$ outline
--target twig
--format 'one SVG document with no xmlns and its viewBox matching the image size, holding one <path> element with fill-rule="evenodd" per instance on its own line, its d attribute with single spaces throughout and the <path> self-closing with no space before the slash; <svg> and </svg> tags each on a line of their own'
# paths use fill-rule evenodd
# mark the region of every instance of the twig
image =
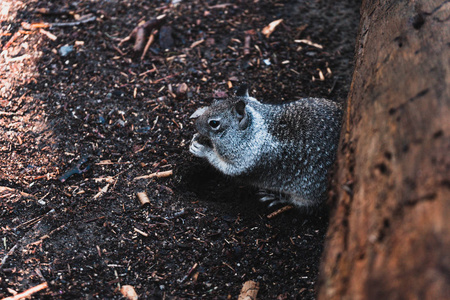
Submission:
<svg viewBox="0 0 450 300">
<path fill-rule="evenodd" d="M 225 262 L 222 262 L 223 265 L 227 267 L 234 272 L 236 272 L 236 271 L 232 266 Z"/>
<path fill-rule="evenodd" d="M 274 217 L 279 215 L 280 214 L 285 212 L 293 208 L 293 206 L 291 205 L 287 205 L 275 211 L 268 215 L 267 216 L 268 219 L 274 218 Z"/>
<path fill-rule="evenodd" d="M 64 224 L 60 226 L 55 229 L 44 235 L 39 238 L 39 241 L 41 241 L 48 238 L 54 233 L 58 231 L 59 231 L 67 226 L 67 224 L 71 224 L 69 223 L 71 222 Z"/>
<path fill-rule="evenodd" d="M 250 53 L 251 36 L 252 35 L 247 34 L 245 37 L 244 48 L 244 55 L 249 55 Z"/>
<path fill-rule="evenodd" d="M 180 74 L 178 73 L 174 74 L 172 74 L 159 79 L 149 83 L 154 84 L 158 83 L 167 79 L 169 79 L 178 75 Z"/>
<path fill-rule="evenodd" d="M 18 244 L 14 245 L 2 259 L 0 263 L 0 267 L 2 267 L 6 262 L 9 257 L 10 256 L 12 255 L 18 246 Z"/>
<path fill-rule="evenodd" d="M 134 231 L 140 234 L 145 237 L 148 237 L 148 233 L 145 232 L 137 228 L 134 228 Z"/>
<path fill-rule="evenodd" d="M 113 49 L 114 49 L 118 52 L 123 56 L 125 56 L 125 53 L 116 46 L 114 45 L 112 45 Z"/>
<path fill-rule="evenodd" d="M 29 30 L 35 30 L 43 28 L 62 27 L 67 27 L 78 26 L 82 24 L 91 22 L 96 20 L 96 16 L 92 16 L 91 14 L 83 16 L 78 20 L 73 22 L 59 23 L 32 23 L 22 22 L 21 25 L 24 29 Z"/>
<path fill-rule="evenodd" d="M 145 47 L 141 56 L 141 60 L 143 60 L 148 51 L 149 48 L 153 42 L 155 38 L 156 33 L 157 35 L 158 30 L 154 29 L 151 34 Z"/>
<path fill-rule="evenodd" d="M 93 198 L 94 199 L 96 199 L 100 197 L 108 191 L 110 185 L 109 183 L 101 189 Z"/>
<path fill-rule="evenodd" d="M 144 42 L 148 34 L 154 29 L 159 29 L 165 20 L 165 15 L 161 15 L 151 20 L 139 25 L 133 29 L 131 33 L 126 37 L 121 40 L 118 45 L 120 47 L 126 42 L 131 40 L 135 40 L 134 51 L 141 51 L 144 47 Z"/>
<path fill-rule="evenodd" d="M 5 50 L 12 45 L 12 42 L 13 44 L 15 40 L 20 36 L 20 32 L 15 32 L 13 36 L 10 39 L 5 45 L 3 48 L 3 50 Z"/>
<path fill-rule="evenodd" d="M 35 293 L 47 288 L 48 288 L 48 286 L 47 282 L 43 282 L 45 283 L 40 284 L 25 291 L 21 293 L 15 295 L 11 297 L 4 298 L 1 300 L 17 300 L 29 297 Z"/>
<path fill-rule="evenodd" d="M 82 24 L 88 23 L 96 20 L 96 16 L 85 15 L 87 16 L 82 16 L 78 21 L 63 23 L 50 23 L 50 27 L 67 27 L 78 26 Z"/>
<path fill-rule="evenodd" d="M 44 199 L 51 193 L 52 189 L 50 187 L 50 190 L 42 197 L 37 201 L 40 205 L 43 200 Z"/>
<path fill-rule="evenodd" d="M 37 199 L 38 198 L 33 195 L 20 191 L 16 189 L 11 188 L 3 186 L 0 186 L 0 194 L 5 192 L 6 191 L 12 193 L 18 193 L 23 197 L 35 199 Z"/>
<path fill-rule="evenodd" d="M 38 23 L 31 23 L 31 24 L 26 22 L 22 22 L 21 24 L 22 28 L 26 29 L 27 30 L 36 30 L 42 28 L 47 28 L 51 27 L 50 23 L 42 23 L 44 22 Z"/>
<path fill-rule="evenodd" d="M 196 41 L 192 43 L 190 47 L 191 49 L 196 47 L 197 46 L 201 44 L 206 40 L 202 39 L 197 41 Z"/>
<path fill-rule="evenodd" d="M 84 221 L 86 223 L 90 223 L 95 221 L 100 220 L 105 218 L 105 216 L 100 216 L 102 217 L 98 217 Z"/>
<path fill-rule="evenodd" d="M 9 116 L 19 114 L 15 112 L 10 112 L 0 111 L 0 116 L 5 115 L 5 116 Z"/>
<path fill-rule="evenodd" d="M 37 217 L 20 224 L 14 228 L 14 231 L 20 228 L 28 225 L 31 224 L 38 222 L 40 220 L 46 216 L 44 215 Z"/>
<path fill-rule="evenodd" d="M 50 39 L 54 41 L 58 40 L 57 39 L 57 36 L 42 28 L 41 29 L 40 27 L 39 32 L 45 35 Z"/>
<path fill-rule="evenodd" d="M 178 280 L 179 283 L 183 283 L 184 282 L 190 277 L 194 270 L 198 267 L 198 263 L 195 263 L 193 266 L 184 277 L 180 280 Z"/>
<path fill-rule="evenodd" d="M 19 240 L 15 245 L 15 246 L 11 248 L 8 252 L 2 259 L 0 263 L 0 267 L 2 267 L 6 262 L 9 256 L 11 256 L 14 252 L 19 246 L 21 247 L 30 241 L 33 237 L 28 236 L 28 232 L 27 235 L 26 235 Z M 45 217 L 47 217 L 55 213 L 55 209 L 48 211 L 43 217 L 36 221 L 38 221 L 34 226 L 35 232 L 40 232 L 38 228 L 39 225 Z M 37 241 L 41 243 L 42 240 Z M 52 232 L 48 234 L 48 235 L 52 233 L 53 231 Z"/>
<path fill-rule="evenodd" d="M 303 39 L 299 40 L 295 40 L 296 43 L 302 43 L 315 47 L 319 49 L 323 49 L 323 46 L 319 44 L 313 42 L 309 40 Z"/>
<path fill-rule="evenodd" d="M 229 6 L 231 6 L 234 4 L 230 3 L 225 3 L 223 4 L 219 4 L 211 6 L 208 6 L 209 9 L 220 9 L 225 8 Z"/>
<path fill-rule="evenodd" d="M 40 8 L 39 8 L 35 10 L 35 13 L 45 15 L 70 15 L 76 13 L 73 11 L 71 11 L 63 8 L 61 9 Z"/>
<path fill-rule="evenodd" d="M 338 77 L 336 77 L 333 82 L 331 87 L 328 91 L 329 96 L 333 91 L 335 87 L 338 80 Z"/>
<path fill-rule="evenodd" d="M 23 60 L 28 59 L 32 57 L 30 54 L 26 54 L 12 58 L 8 59 L 6 59 L 6 63 L 14 62 Z"/>
<path fill-rule="evenodd" d="M 146 71 L 138 75 L 141 76 L 139 77 L 146 75 L 150 73 L 156 72 L 157 70 L 156 68 L 152 68 L 152 69 Z"/>
<path fill-rule="evenodd" d="M 145 179 L 158 178 L 168 177 L 173 175 L 173 170 L 169 170 L 169 171 L 156 172 L 148 175 L 139 176 L 134 178 L 133 181 L 141 179 Z"/>
</svg>

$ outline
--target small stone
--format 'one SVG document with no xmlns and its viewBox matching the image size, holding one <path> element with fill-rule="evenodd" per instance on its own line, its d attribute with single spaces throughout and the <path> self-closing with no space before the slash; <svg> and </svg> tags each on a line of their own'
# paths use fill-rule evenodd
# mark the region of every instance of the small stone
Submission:
<svg viewBox="0 0 450 300">
<path fill-rule="evenodd" d="M 60 46 L 59 53 L 62 57 L 68 56 L 66 55 L 70 54 L 73 50 L 73 46 L 67 45 L 65 45 L 61 47 Z"/>
<path fill-rule="evenodd" d="M 176 92 L 178 96 L 184 96 L 188 90 L 188 87 L 186 83 L 183 83 L 179 85 Z"/>
</svg>

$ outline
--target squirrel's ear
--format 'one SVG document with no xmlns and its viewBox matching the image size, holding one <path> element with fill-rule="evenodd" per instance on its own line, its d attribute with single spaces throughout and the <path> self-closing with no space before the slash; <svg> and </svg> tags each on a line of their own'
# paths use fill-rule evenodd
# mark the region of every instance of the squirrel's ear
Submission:
<svg viewBox="0 0 450 300">
<path fill-rule="evenodd" d="M 241 100 L 236 103 L 234 107 L 234 110 L 239 123 L 239 128 L 242 130 L 247 128 L 249 121 L 248 115 L 245 108 L 246 107 L 246 103 L 245 102 Z"/>
<path fill-rule="evenodd" d="M 236 96 L 241 97 L 249 97 L 248 89 L 248 85 L 247 84 L 243 84 L 237 89 L 236 94 Z"/>
<path fill-rule="evenodd" d="M 197 109 L 190 117 L 190 119 L 195 119 L 199 117 L 205 113 L 208 109 L 210 107 L 201 107 Z"/>
</svg>

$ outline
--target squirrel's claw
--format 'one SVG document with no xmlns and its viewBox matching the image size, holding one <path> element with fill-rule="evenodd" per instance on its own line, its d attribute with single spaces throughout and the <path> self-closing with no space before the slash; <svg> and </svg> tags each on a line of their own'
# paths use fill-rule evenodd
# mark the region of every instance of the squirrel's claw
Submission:
<svg viewBox="0 0 450 300">
<path fill-rule="evenodd" d="M 279 204 L 288 203 L 292 202 L 286 197 L 288 196 L 281 194 L 277 195 L 270 192 L 270 191 L 265 190 L 261 190 L 259 191 L 258 191 L 257 195 L 261 197 L 258 199 L 262 202 L 271 202 L 268 206 L 269 208 L 275 206 Z"/>
<path fill-rule="evenodd" d="M 286 199 L 277 199 L 275 200 L 268 205 L 269 208 L 273 207 L 279 204 L 283 204 L 290 203 L 292 202 Z"/>
</svg>

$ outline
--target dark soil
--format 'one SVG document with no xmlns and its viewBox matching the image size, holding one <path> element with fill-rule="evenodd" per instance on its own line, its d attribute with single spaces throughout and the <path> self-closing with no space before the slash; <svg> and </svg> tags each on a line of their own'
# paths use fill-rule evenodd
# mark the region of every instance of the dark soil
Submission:
<svg viewBox="0 0 450 300">
<path fill-rule="evenodd" d="M 259 299 L 312 299 L 327 225 L 326 209 L 310 212 L 293 209 L 268 220 L 267 215 L 277 209 L 258 202 L 255 191 L 220 175 L 204 162 L 191 156 L 187 147 L 195 130 L 189 117 L 198 107 L 210 103 L 212 97 L 232 93 L 241 81 L 251 85 L 251 94 L 262 101 L 274 102 L 294 100 L 306 96 L 323 97 L 342 102 L 347 94 L 351 79 L 354 43 L 358 21 L 358 1 L 307 0 L 303 1 L 180 1 L 178 5 L 169 5 L 170 1 L 62 1 L 2 0 L 0 6 L 0 214 L 1 241 L 0 298 L 24 291 L 43 282 L 49 287 L 33 295 L 37 299 L 120 299 L 120 286 L 132 285 L 141 299 L 236 299 L 244 282 L 252 279 L 260 284 Z M 148 21 L 162 14 L 166 15 L 163 27 L 143 60 L 133 50 L 133 42 L 118 45 L 141 21 Z M 97 17 L 94 21 L 71 26 L 45 28 L 58 38 L 54 41 L 38 30 L 26 30 L 22 22 L 70 23 L 90 13 Z M 276 19 L 284 20 L 267 39 L 260 30 Z M 84 157 L 81 174 L 74 174 L 61 183 L 60 177 L 75 166 Z M 173 170 L 170 177 L 134 180 L 137 176 Z M 144 191 L 150 199 L 150 205 L 141 206 L 135 193 Z M 251 36 L 250 54 L 244 55 L 244 42 L 247 35 Z M 322 45 L 323 49 L 294 41 L 302 39 Z M 73 46 L 72 51 L 63 57 L 63 45 Z"/>
</svg>

